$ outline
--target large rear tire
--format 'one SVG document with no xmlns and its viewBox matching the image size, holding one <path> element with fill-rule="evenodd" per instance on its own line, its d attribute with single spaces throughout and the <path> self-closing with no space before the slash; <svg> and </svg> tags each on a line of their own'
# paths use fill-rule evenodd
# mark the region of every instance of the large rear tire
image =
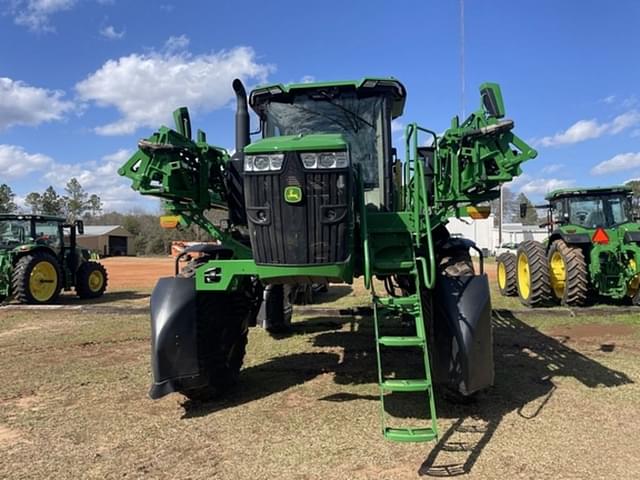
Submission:
<svg viewBox="0 0 640 480">
<path fill-rule="evenodd" d="M 53 302 L 58 296 L 62 286 L 60 268 L 55 257 L 48 253 L 44 252 L 35 252 L 21 257 L 16 264 L 12 274 L 12 292 L 14 297 L 19 303 L 36 304 L 45 304 Z"/>
<path fill-rule="evenodd" d="M 102 264 L 92 261 L 85 261 L 80 267 L 76 275 L 76 284 L 75 288 L 78 296 L 83 299 L 96 298 L 102 296 L 107 288 L 108 280 L 108 276 L 106 270 Z"/>
<path fill-rule="evenodd" d="M 512 253 L 506 252 L 497 257 L 497 282 L 500 292 L 504 296 L 516 296 L 518 293 L 516 279 L 516 256 Z"/>
<path fill-rule="evenodd" d="M 552 243 L 548 253 L 548 257 L 551 289 L 554 297 L 564 305 L 571 306 L 582 306 L 586 304 L 589 285 L 589 281 L 586 262 L 582 250 L 579 248 L 569 246 L 562 240 L 557 240 Z"/>
<path fill-rule="evenodd" d="M 551 303 L 551 292 L 549 270 L 545 248 L 542 244 L 536 241 L 530 240 L 520 244 L 517 252 L 516 279 L 518 294 L 522 304 L 529 307 L 537 307 L 546 306 Z"/>
</svg>

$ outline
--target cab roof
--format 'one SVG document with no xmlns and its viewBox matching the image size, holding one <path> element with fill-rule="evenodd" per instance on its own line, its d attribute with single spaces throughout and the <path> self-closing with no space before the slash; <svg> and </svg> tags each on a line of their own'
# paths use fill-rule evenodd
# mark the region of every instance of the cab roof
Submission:
<svg viewBox="0 0 640 480">
<path fill-rule="evenodd" d="M 262 105 L 271 101 L 286 102 L 293 96 L 306 92 L 310 93 L 316 90 L 336 89 L 344 92 L 353 91 L 362 97 L 383 94 L 389 94 L 393 101 L 391 111 L 392 118 L 396 118 L 402 115 L 406 98 L 406 90 L 402 83 L 392 77 L 366 77 L 359 80 L 352 80 L 328 82 L 279 84 L 271 84 L 257 87 L 249 94 L 249 103 L 256 113 L 260 114 Z"/>
<path fill-rule="evenodd" d="M 51 221 L 63 223 L 67 221 L 65 218 L 54 216 L 49 215 L 31 214 L 0 214 L 0 221 L 7 220 L 29 220 L 34 219 L 40 221 Z"/>
<path fill-rule="evenodd" d="M 581 188 L 574 188 L 558 189 L 546 194 L 545 199 L 550 200 L 567 197 L 574 196 L 601 195 L 615 193 L 622 193 L 627 194 L 632 192 L 631 187 L 621 185 L 616 186 Z"/>
</svg>

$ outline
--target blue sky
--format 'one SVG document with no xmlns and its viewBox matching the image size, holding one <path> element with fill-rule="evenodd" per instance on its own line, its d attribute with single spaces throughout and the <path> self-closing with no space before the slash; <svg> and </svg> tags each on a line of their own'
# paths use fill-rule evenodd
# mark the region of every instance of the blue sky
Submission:
<svg viewBox="0 0 640 480">
<path fill-rule="evenodd" d="M 259 83 L 360 78 L 364 76 L 396 76 L 408 89 L 407 109 L 396 127 L 413 120 L 437 131 L 444 131 L 453 115 L 461 112 L 459 2 L 455 0 L 414 2 L 393 1 L 249 2 L 82 0 L 0 0 L 0 183 L 9 183 L 20 197 L 52 184 L 61 193 L 68 178 L 75 175 L 90 192 L 102 195 L 106 209 L 158 208 L 156 202 L 142 201 L 115 172 L 132 152 L 138 139 L 149 135 L 161 123 L 169 123 L 172 109 L 185 104 L 192 110 L 194 127 L 207 131 L 209 142 L 228 148 L 233 147 L 233 114 L 231 80 L 238 75 L 251 87 Z M 467 113 L 478 106 L 477 86 L 484 81 L 498 81 L 502 86 L 508 116 L 516 121 L 516 132 L 539 150 L 538 158 L 524 165 L 524 174 L 510 186 L 538 200 L 549 189 L 574 185 L 605 185 L 640 177 L 640 1 L 493 1 L 465 0 L 465 109 Z"/>
</svg>

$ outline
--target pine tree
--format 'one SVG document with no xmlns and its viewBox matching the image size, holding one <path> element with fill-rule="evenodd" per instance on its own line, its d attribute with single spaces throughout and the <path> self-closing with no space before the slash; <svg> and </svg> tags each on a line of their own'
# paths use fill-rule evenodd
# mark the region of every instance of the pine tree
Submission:
<svg viewBox="0 0 640 480">
<path fill-rule="evenodd" d="M 49 186 L 45 191 L 41 197 L 41 213 L 45 215 L 62 216 L 64 215 L 65 207 L 65 199 L 57 194 L 53 186 Z"/>
<path fill-rule="evenodd" d="M 14 201 L 15 195 L 10 186 L 6 184 L 2 184 L 0 187 L 0 213 L 13 213 L 17 211 L 17 206 Z"/>
</svg>

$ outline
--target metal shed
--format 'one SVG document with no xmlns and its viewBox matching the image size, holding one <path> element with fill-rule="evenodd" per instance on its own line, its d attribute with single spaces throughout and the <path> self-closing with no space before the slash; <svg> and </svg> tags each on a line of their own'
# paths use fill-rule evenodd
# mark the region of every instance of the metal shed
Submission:
<svg viewBox="0 0 640 480">
<path fill-rule="evenodd" d="M 80 246 L 97 252 L 102 256 L 117 256 L 134 255 L 133 235 L 121 226 L 117 225 L 108 225 L 106 226 L 84 226 L 84 235 L 79 235 L 77 241 Z"/>
</svg>

